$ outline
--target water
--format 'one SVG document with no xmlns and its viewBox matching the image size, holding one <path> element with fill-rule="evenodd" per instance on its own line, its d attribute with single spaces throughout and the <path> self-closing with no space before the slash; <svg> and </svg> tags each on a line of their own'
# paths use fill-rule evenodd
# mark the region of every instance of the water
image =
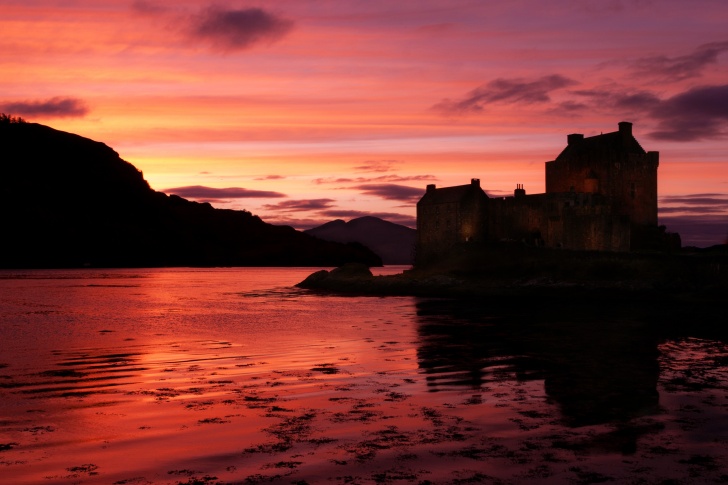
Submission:
<svg viewBox="0 0 728 485">
<path fill-rule="evenodd" d="M 598 483 L 720 482 L 728 480 L 728 350 L 724 333 L 709 326 L 687 325 L 689 331 L 679 331 L 651 308 L 581 305 L 550 307 L 531 301 L 511 308 L 485 301 L 457 302 L 433 299 L 323 296 L 292 287 L 313 271 L 309 268 L 242 268 L 232 269 L 70 270 L 0 271 L 0 475 L 3 483 L 23 484 L 410 483 Z"/>
</svg>

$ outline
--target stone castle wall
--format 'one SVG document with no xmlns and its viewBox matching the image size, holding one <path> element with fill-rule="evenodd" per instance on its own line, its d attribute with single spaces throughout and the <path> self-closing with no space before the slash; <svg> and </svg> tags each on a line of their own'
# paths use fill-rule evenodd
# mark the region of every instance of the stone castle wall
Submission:
<svg viewBox="0 0 728 485">
<path fill-rule="evenodd" d="M 496 240 L 510 240 L 521 241 L 529 244 L 572 249 L 587 250 L 628 251 L 630 243 L 630 226 L 628 218 L 615 214 L 609 200 L 597 194 L 567 193 L 563 194 L 545 194 L 489 200 L 487 227 L 489 238 Z"/>
</svg>

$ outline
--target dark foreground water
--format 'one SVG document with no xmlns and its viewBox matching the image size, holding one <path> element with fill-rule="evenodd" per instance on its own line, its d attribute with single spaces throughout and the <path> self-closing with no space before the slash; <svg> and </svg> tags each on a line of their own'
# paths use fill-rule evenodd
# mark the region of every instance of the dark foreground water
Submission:
<svg viewBox="0 0 728 485">
<path fill-rule="evenodd" d="M 552 304 L 531 297 L 518 302 L 426 300 L 406 297 L 386 298 L 321 296 L 291 287 L 313 269 L 104 270 L 0 272 L 0 483 L 24 484 L 411 483 L 728 483 L 728 334 L 720 321 L 708 322 L 697 309 L 694 315 L 639 304 L 567 302 Z"/>
</svg>

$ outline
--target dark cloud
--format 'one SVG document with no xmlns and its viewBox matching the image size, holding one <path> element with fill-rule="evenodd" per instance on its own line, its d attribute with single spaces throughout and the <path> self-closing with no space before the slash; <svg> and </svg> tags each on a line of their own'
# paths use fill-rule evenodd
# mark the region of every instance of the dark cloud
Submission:
<svg viewBox="0 0 728 485">
<path fill-rule="evenodd" d="M 85 103 L 80 99 L 68 97 L 54 97 L 46 100 L 11 102 L 0 104 L 0 110 L 9 114 L 14 114 L 29 117 L 82 117 L 88 114 L 89 110 Z"/>
<path fill-rule="evenodd" d="M 655 56 L 638 59 L 629 65 L 638 76 L 645 76 L 658 77 L 668 81 L 679 81 L 690 78 L 697 77 L 701 75 L 706 66 L 717 63 L 718 55 L 728 50 L 728 41 L 704 44 L 698 47 L 691 53 L 686 55 L 674 57 L 662 56 Z"/>
<path fill-rule="evenodd" d="M 603 88 L 605 89 L 579 90 L 572 91 L 572 94 L 589 99 L 590 104 L 588 108 L 592 109 L 596 108 L 604 110 L 624 112 L 624 111 L 645 112 L 653 109 L 658 106 L 661 102 L 660 98 L 653 93 L 646 91 L 624 91 L 620 88 Z"/>
<path fill-rule="evenodd" d="M 728 224 L 728 194 L 690 194 L 688 195 L 668 195 L 660 198 L 660 203 L 658 211 L 660 218 L 666 217 L 682 218 L 682 223 L 697 215 L 699 218 L 703 216 L 711 216 L 715 214 L 722 214 Z M 680 215 L 674 216 L 667 214 L 678 214 Z"/>
<path fill-rule="evenodd" d="M 149 15 L 150 14 L 158 14 L 168 11 L 161 3 L 151 1 L 143 0 L 135 0 L 131 6 L 133 11 L 137 12 L 137 13 Z"/>
<path fill-rule="evenodd" d="M 582 111 L 588 109 L 588 105 L 583 103 L 572 101 L 566 101 L 559 104 L 555 111 L 560 112 L 573 112 Z"/>
<path fill-rule="evenodd" d="M 293 27 L 293 21 L 285 19 L 259 8 L 228 9 L 217 6 L 213 6 L 202 11 L 191 19 L 189 34 L 194 38 L 207 42 L 213 47 L 222 51 L 227 52 L 246 49 L 258 43 L 265 42 L 270 43 L 280 39 L 290 32 Z"/>
<path fill-rule="evenodd" d="M 352 188 L 360 190 L 363 194 L 380 197 L 388 200 L 411 201 L 416 201 L 424 195 L 425 188 L 417 188 L 395 184 L 365 184 L 352 187 Z"/>
<path fill-rule="evenodd" d="M 496 79 L 469 92 L 460 100 L 445 99 L 434 105 L 432 109 L 446 115 L 460 115 L 483 111 L 485 105 L 493 103 L 529 104 L 550 102 L 550 92 L 578 84 L 577 82 L 560 75 L 549 75 L 531 81 L 520 79 Z"/>
<path fill-rule="evenodd" d="M 329 209 L 335 201 L 332 199 L 323 198 L 321 199 L 293 200 L 288 200 L 275 204 L 267 204 L 263 206 L 264 209 L 274 211 L 292 212 L 299 211 L 315 211 Z"/>
<path fill-rule="evenodd" d="M 387 172 L 392 170 L 394 166 L 402 162 L 396 160 L 373 160 L 369 161 L 366 161 L 361 165 L 353 167 L 355 171 L 366 172 Z"/>
<path fill-rule="evenodd" d="M 267 176 L 255 178 L 255 180 L 261 181 L 270 180 L 276 180 L 285 179 L 285 177 L 280 175 L 269 175 Z"/>
<path fill-rule="evenodd" d="M 395 175 L 383 175 L 385 176 L 371 177 L 339 178 L 330 177 L 328 178 L 318 178 L 313 180 L 313 183 L 318 185 L 325 184 L 334 184 L 353 183 L 362 184 L 378 182 L 394 182 L 417 181 L 430 181 L 437 180 L 436 176 L 430 175 L 400 176 Z"/>
<path fill-rule="evenodd" d="M 660 204 L 679 204 L 691 206 L 699 205 L 700 206 L 709 206 L 715 208 L 722 208 L 728 210 L 728 194 L 712 193 L 707 193 L 703 194 L 694 194 L 675 196 L 666 196 L 660 197 Z"/>
<path fill-rule="evenodd" d="M 650 112 L 651 116 L 658 121 L 658 129 L 649 135 L 657 139 L 677 141 L 689 141 L 720 137 L 725 134 L 725 125 L 728 121 L 728 84 L 726 85 L 697 87 L 663 101 Z"/>
<path fill-rule="evenodd" d="M 728 242 L 728 194 L 720 193 L 699 193 L 695 194 L 664 196 L 660 198 L 658 216 L 659 224 L 666 226 L 668 231 L 680 233 L 683 246 L 690 246 L 705 247 Z"/>
<path fill-rule="evenodd" d="M 695 87 L 667 99 L 662 99 L 652 92 L 646 91 L 629 91 L 620 86 L 611 86 L 599 89 L 570 91 L 573 95 L 584 99 L 584 103 L 572 103 L 571 108 L 612 113 L 626 117 L 631 116 L 648 117 L 657 122 L 657 129 L 647 135 L 652 138 L 674 141 L 692 141 L 701 139 L 718 138 L 725 135 L 728 122 L 728 85 Z M 567 113 L 570 106 L 563 107 Z"/>
<path fill-rule="evenodd" d="M 680 214 L 693 213 L 697 214 L 716 213 L 725 213 L 728 208 L 728 203 L 723 207 L 717 207 L 710 205 L 697 205 L 673 207 L 659 207 L 659 215 L 670 214 Z"/>
<path fill-rule="evenodd" d="M 688 217 L 703 216 L 711 216 L 715 214 L 723 214 L 724 219 L 728 224 L 728 194 L 709 193 L 703 194 L 694 194 L 675 196 L 664 196 L 659 199 L 659 213 L 660 217 L 670 214 L 680 214 L 676 217 L 690 216 Z"/>
<path fill-rule="evenodd" d="M 680 234 L 683 246 L 691 246 L 706 247 L 718 244 L 728 243 L 728 216 L 724 215 L 709 215 L 702 215 L 659 216 L 659 224 L 666 226 L 669 232 L 676 232 Z"/>
<path fill-rule="evenodd" d="M 278 192 L 254 190 L 234 187 L 226 188 L 215 188 L 197 185 L 199 186 L 188 186 L 165 189 L 163 192 L 180 196 L 181 197 L 196 199 L 203 199 L 219 201 L 223 199 L 256 198 L 275 198 L 284 197 L 286 195 Z"/>
</svg>

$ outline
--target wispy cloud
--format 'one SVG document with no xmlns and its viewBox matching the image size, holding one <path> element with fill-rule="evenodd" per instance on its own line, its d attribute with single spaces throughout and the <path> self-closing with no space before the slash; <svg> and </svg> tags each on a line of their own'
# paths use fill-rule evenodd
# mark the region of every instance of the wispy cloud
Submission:
<svg viewBox="0 0 728 485">
<path fill-rule="evenodd" d="M 726 224 L 728 224 L 728 194 L 712 193 L 705 193 L 701 194 L 693 194 L 674 196 L 666 196 L 660 197 L 659 204 L 659 215 L 661 218 L 665 217 L 700 217 L 705 216 L 712 217 L 717 214 L 722 214 Z"/>
<path fill-rule="evenodd" d="M 261 177 L 260 177 L 253 179 L 257 181 L 274 180 L 279 180 L 284 179 L 287 177 L 280 175 L 269 175 Z"/>
<path fill-rule="evenodd" d="M 313 182 L 318 185 L 325 184 L 338 184 L 353 183 L 362 184 L 380 182 L 394 182 L 417 181 L 433 181 L 438 179 L 432 175 L 418 175 L 410 176 L 388 175 L 382 175 L 384 176 L 370 177 L 331 177 L 314 179 Z"/>
<path fill-rule="evenodd" d="M 0 104 L 0 110 L 7 113 L 29 117 L 82 117 L 88 114 L 89 110 L 85 102 L 77 98 L 67 97 L 55 97 L 45 100 L 19 101 L 12 102 L 8 102 Z"/>
<path fill-rule="evenodd" d="M 394 169 L 395 166 L 402 162 L 396 160 L 370 160 L 364 162 L 360 165 L 352 167 L 355 171 L 364 172 L 388 172 Z"/>
<path fill-rule="evenodd" d="M 554 91 L 579 84 L 575 81 L 561 75 L 556 74 L 541 77 L 535 80 L 515 79 L 496 79 L 469 92 L 463 98 L 454 100 L 447 98 L 434 105 L 432 109 L 444 115 L 461 115 L 483 111 L 486 105 L 494 103 L 519 104 L 526 104 L 545 103 L 551 100 L 550 94 Z"/>
<path fill-rule="evenodd" d="M 629 64 L 630 68 L 639 76 L 645 76 L 661 78 L 665 81 L 679 81 L 700 76 L 707 66 L 717 63 L 719 54 L 728 51 L 728 41 L 702 44 L 689 54 L 673 57 L 662 55 L 640 58 Z"/>
<path fill-rule="evenodd" d="M 689 206 L 698 205 L 719 207 L 728 210 L 728 194 L 714 193 L 705 193 L 701 194 L 694 194 L 682 195 L 666 196 L 660 197 L 660 204 L 680 204 Z"/>
<path fill-rule="evenodd" d="M 189 25 L 188 33 L 191 37 L 207 43 L 217 50 L 228 52 L 247 49 L 258 43 L 272 43 L 282 38 L 292 30 L 294 22 L 276 15 L 260 8 L 228 9 L 218 6 L 212 6 L 203 10 L 191 18 Z"/>
<path fill-rule="evenodd" d="M 278 198 L 286 196 L 280 192 L 255 190 L 235 187 L 225 188 L 216 188 L 197 185 L 195 186 L 188 186 L 164 189 L 163 192 L 180 196 L 181 197 L 196 199 L 211 199 L 215 200 L 228 199 L 255 198 Z"/>
<path fill-rule="evenodd" d="M 334 199 L 322 198 L 320 199 L 286 200 L 275 204 L 267 204 L 263 205 L 263 209 L 274 211 L 290 212 L 303 211 L 317 211 L 333 207 Z"/>
<path fill-rule="evenodd" d="M 598 108 L 601 110 L 607 110 L 619 112 L 630 111 L 645 112 L 656 108 L 661 103 L 661 99 L 655 94 L 649 91 L 641 90 L 635 90 L 619 86 L 612 86 L 586 90 L 575 90 L 570 93 L 586 99 L 589 104 L 581 105 L 588 109 Z"/>
<path fill-rule="evenodd" d="M 364 194 L 378 197 L 389 200 L 394 200 L 411 202 L 418 200 L 424 193 L 424 188 L 417 188 L 395 184 L 362 184 L 351 188 L 359 190 Z"/>
</svg>

